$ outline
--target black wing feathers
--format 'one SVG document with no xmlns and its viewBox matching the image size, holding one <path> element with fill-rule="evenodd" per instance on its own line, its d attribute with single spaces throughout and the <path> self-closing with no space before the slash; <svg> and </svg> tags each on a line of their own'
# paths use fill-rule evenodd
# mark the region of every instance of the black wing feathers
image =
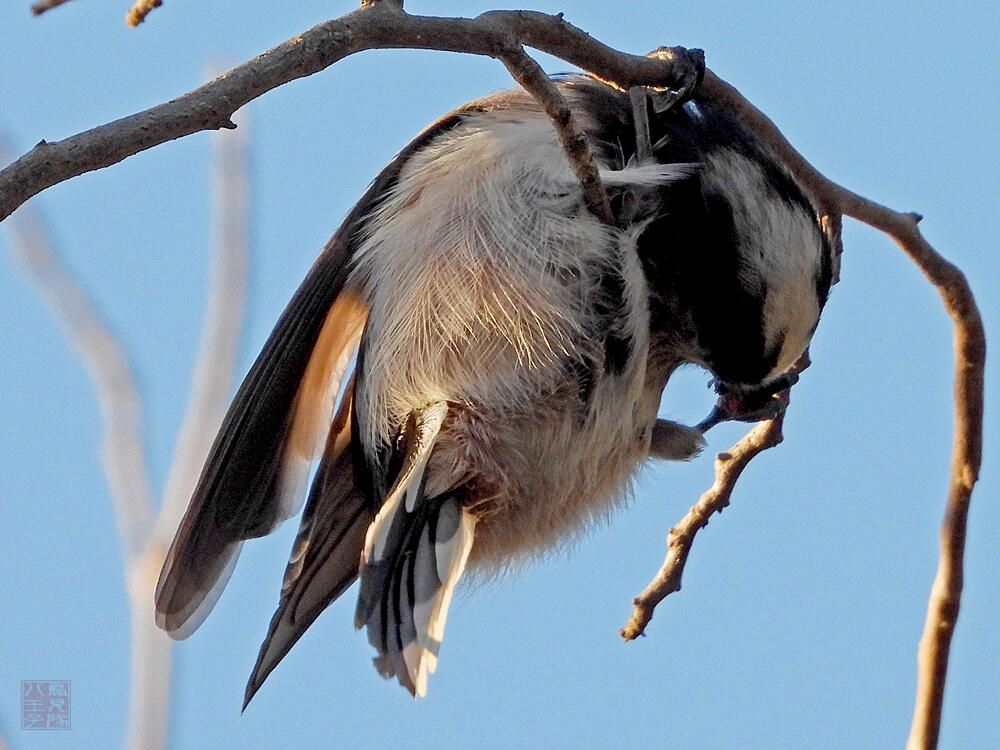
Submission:
<svg viewBox="0 0 1000 750">
<path fill-rule="evenodd" d="M 270 673 L 322 611 L 355 581 L 366 531 L 375 513 L 355 483 L 352 468 L 352 380 L 348 385 L 344 400 L 330 430 L 323 458 L 317 471 L 285 573 L 280 601 L 271 623 L 246 689 L 244 708 Z"/>
<path fill-rule="evenodd" d="M 279 521 L 279 470 L 291 424 L 292 410 L 302 377 L 331 303 L 343 288 L 351 249 L 343 230 L 329 244 L 292 299 L 236 395 L 214 443 L 193 496 L 168 553 L 156 591 L 157 623 L 173 635 L 187 636 L 201 621 L 188 621 L 221 582 L 220 575 L 228 568 L 241 540 L 264 535 Z"/>
</svg>

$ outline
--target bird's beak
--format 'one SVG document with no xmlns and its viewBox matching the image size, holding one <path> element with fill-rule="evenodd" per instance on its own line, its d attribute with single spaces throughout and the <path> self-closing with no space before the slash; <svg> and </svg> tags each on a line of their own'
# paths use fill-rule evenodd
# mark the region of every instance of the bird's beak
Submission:
<svg viewBox="0 0 1000 750">
<path fill-rule="evenodd" d="M 753 389 L 716 382 L 716 389 L 720 395 L 710 414 L 695 427 L 703 433 L 716 425 L 726 421 L 756 422 L 775 418 L 784 412 L 787 402 L 779 395 L 796 383 L 799 378 L 797 373 L 788 371 L 766 385 Z"/>
</svg>

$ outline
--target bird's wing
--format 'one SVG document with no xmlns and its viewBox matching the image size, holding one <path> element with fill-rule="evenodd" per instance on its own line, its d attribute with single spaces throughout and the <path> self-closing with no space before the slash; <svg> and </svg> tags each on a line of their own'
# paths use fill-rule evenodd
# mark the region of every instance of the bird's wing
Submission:
<svg viewBox="0 0 1000 750">
<path fill-rule="evenodd" d="M 231 573 L 243 540 L 265 535 L 296 510 L 312 462 L 323 447 L 340 381 L 368 313 L 359 290 L 348 287 L 352 260 L 364 222 L 394 183 L 406 161 L 429 141 L 462 121 L 464 111 L 453 112 L 427 128 L 389 163 L 358 202 L 318 258 L 286 308 L 232 402 L 166 558 L 156 589 L 156 623 L 174 638 L 184 638 L 195 630 L 214 605 Z"/>
<path fill-rule="evenodd" d="M 374 511 L 356 482 L 352 464 L 352 423 L 353 377 L 329 432 L 324 453 L 315 477 L 284 576 L 280 602 L 274 615 L 246 689 L 244 708 L 270 673 L 322 611 L 345 591 L 357 577 L 359 561 L 366 531 L 374 517 Z"/>
<path fill-rule="evenodd" d="M 376 667 L 385 678 L 394 676 L 416 697 L 425 695 L 428 674 L 436 669 L 437 656 L 453 591 L 464 569 L 474 539 L 475 517 L 461 506 L 461 491 L 452 491 L 432 497 L 426 495 L 428 461 L 448 409 L 446 402 L 439 402 L 412 414 L 399 440 L 402 459 L 399 475 L 365 537 L 360 570 L 361 587 L 355 621 L 357 628 L 366 627 L 369 641 L 377 649 Z"/>
</svg>

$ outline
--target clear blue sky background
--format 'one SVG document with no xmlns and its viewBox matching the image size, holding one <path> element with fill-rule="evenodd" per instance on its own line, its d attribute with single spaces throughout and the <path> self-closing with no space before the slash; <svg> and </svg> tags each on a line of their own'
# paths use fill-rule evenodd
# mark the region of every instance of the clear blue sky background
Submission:
<svg viewBox="0 0 1000 750">
<path fill-rule="evenodd" d="M 240 717 L 242 689 L 274 606 L 294 524 L 246 548 L 228 590 L 201 630 L 176 649 L 175 748 L 537 748 L 901 748 L 911 720 L 917 644 L 935 564 L 950 445 L 951 330 L 933 290 L 887 238 L 852 223 L 846 227 L 843 273 L 814 341 L 814 364 L 795 391 L 784 445 L 760 458 L 746 474 L 729 509 L 698 537 L 681 593 L 663 603 L 643 640 L 625 646 L 617 636 L 636 594 L 661 562 L 666 530 L 711 481 L 711 456 L 739 437 L 738 426 L 713 431 L 709 449 L 700 460 L 645 470 L 630 509 L 567 551 L 458 598 L 428 698 L 417 702 L 373 672 L 368 643 L 352 627 L 353 591 L 321 617 Z M 998 271 L 1000 14 L 994 3 L 868 2 L 541 2 L 535 9 L 557 12 L 617 48 L 641 53 L 664 43 L 704 47 L 711 68 L 743 90 L 827 175 L 883 203 L 923 213 L 926 237 L 969 274 L 991 332 L 999 332 Z M 0 544 L 5 560 L 0 577 L 0 725 L 15 750 L 114 748 L 124 741 L 128 677 L 128 620 L 114 516 L 98 461 L 99 415 L 84 370 L 7 253 L 7 235 L 0 231 Z M 248 326 L 240 367 L 244 372 L 313 257 L 379 168 L 424 124 L 461 101 L 510 85 L 504 68 L 491 60 L 435 52 L 367 52 L 254 101 L 253 268 Z M 202 315 L 208 242 L 208 134 L 198 134 L 56 187 L 36 198 L 63 252 L 127 347 L 142 382 L 153 476 L 162 485 L 181 418 Z M 211 0 L 166 3 L 137 31 L 122 25 L 126 1 L 79 0 L 34 20 L 26 0 L 7 0 L 0 18 L 0 127 L 21 151 L 142 109 L 196 87 L 209 63 L 243 61 L 320 21 L 352 9 L 348 3 Z M 988 402 L 985 466 L 971 512 L 965 599 L 953 647 L 942 748 L 1000 748 L 1000 596 L 996 405 Z M 75 727 L 68 733 L 18 731 L 19 680 L 72 679 Z M 711 405 L 704 372 L 690 371 L 668 389 L 662 412 L 676 418 L 698 420 Z M 410 2 L 411 13 L 473 15 L 488 2 Z M 994 356 L 987 395 L 997 395 Z M 552 73 L 570 67 L 545 59 Z"/>
</svg>

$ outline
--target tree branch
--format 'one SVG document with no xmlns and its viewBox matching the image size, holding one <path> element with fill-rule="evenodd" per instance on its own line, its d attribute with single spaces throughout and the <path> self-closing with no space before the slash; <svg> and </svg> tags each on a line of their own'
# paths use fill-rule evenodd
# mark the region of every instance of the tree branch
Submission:
<svg viewBox="0 0 1000 750">
<path fill-rule="evenodd" d="M 668 594 L 681 590 L 681 578 L 695 535 L 708 524 L 711 515 L 722 510 L 729 505 L 731 495 L 742 472 L 754 457 L 765 450 L 782 442 L 783 415 L 771 420 L 760 422 L 727 452 L 719 453 L 715 460 L 715 480 L 712 486 L 702 494 L 698 501 L 667 534 L 668 553 L 661 567 L 647 586 L 633 601 L 633 611 L 627 623 L 619 632 L 627 642 L 643 635 L 656 607 Z"/>
<path fill-rule="evenodd" d="M 589 209 L 605 224 L 613 225 L 613 217 L 609 200 L 602 184 L 589 142 L 577 125 L 569 105 L 556 86 L 534 59 L 527 55 L 519 44 L 514 44 L 511 49 L 501 54 L 500 58 L 514 79 L 541 104 L 552 122 L 584 192 L 584 197 Z"/>
<path fill-rule="evenodd" d="M 212 183 L 213 248 L 204 325 L 185 415 L 175 446 L 175 450 L 154 535 L 165 552 L 191 496 L 212 443 L 221 424 L 231 395 L 244 317 L 247 277 L 250 217 L 248 164 L 250 143 L 249 120 L 240 113 L 240 131 L 216 133 L 213 139 Z"/>
<path fill-rule="evenodd" d="M 316 73 L 350 54 L 371 49 L 406 48 L 462 52 L 500 58 L 511 49 L 511 40 L 551 53 L 605 80 L 614 80 L 624 91 L 635 85 L 682 88 L 695 76 L 692 58 L 681 53 L 669 60 L 630 55 L 611 49 L 557 16 L 525 11 L 491 11 L 472 19 L 413 16 L 386 2 L 364 7 L 313 28 L 181 97 L 57 142 L 40 144 L 0 172 L 0 221 L 30 197 L 51 186 L 78 175 L 114 164 L 129 156 L 165 142 L 203 130 L 232 127 L 230 116 L 246 103 L 287 82 Z"/>
<path fill-rule="evenodd" d="M 940 535 L 939 565 L 930 594 L 925 625 L 918 651 L 918 682 L 915 709 L 907 750 L 932 750 L 937 747 L 951 638 L 958 615 L 963 583 L 963 558 L 970 498 L 981 467 L 985 360 L 986 346 L 982 319 L 965 276 L 925 241 L 917 226 L 921 217 L 914 213 L 899 213 L 856 194 L 825 178 L 796 151 L 765 116 L 742 97 L 735 89 L 711 74 L 706 74 L 705 92 L 728 103 L 743 119 L 769 140 L 800 181 L 811 191 L 826 213 L 847 215 L 890 235 L 937 289 L 953 325 L 954 357 L 954 432 L 948 494 Z"/>
<path fill-rule="evenodd" d="M 167 746 L 171 673 L 171 642 L 164 632 L 155 626 L 153 617 L 155 588 L 169 544 L 195 486 L 230 397 L 243 322 L 247 280 L 249 209 L 249 132 L 243 121 L 240 133 L 215 133 L 212 152 L 213 202 L 213 233 L 211 269 L 204 325 L 191 390 L 158 516 L 139 559 L 130 571 L 129 584 L 133 629 L 133 654 L 130 723 L 128 738 L 128 750 L 158 750 Z"/>
<path fill-rule="evenodd" d="M 11 218 L 12 250 L 25 269 L 29 280 L 36 288 L 86 366 L 95 390 L 103 422 L 102 462 L 115 507 L 122 549 L 124 575 L 129 598 L 131 630 L 131 668 L 130 747 L 134 750 L 158 750 L 166 745 L 166 695 L 151 701 L 143 700 L 149 686 L 169 679 L 170 663 L 169 640 L 155 628 L 151 615 L 152 595 L 144 596 L 143 581 L 149 577 L 147 547 L 154 512 L 153 495 L 143 448 L 141 402 L 129 362 L 117 339 L 105 325 L 83 287 L 59 259 L 43 221 L 26 205 Z M 133 742 L 138 727 L 144 728 L 140 743 Z M 159 731 L 147 731 L 151 725 Z"/>
<path fill-rule="evenodd" d="M 167 548 L 224 413 L 233 379 L 245 299 L 249 212 L 248 135 L 244 132 L 215 139 L 213 152 L 214 208 L 212 276 L 203 337 L 185 420 L 180 433 L 163 502 L 154 525 L 152 495 L 142 447 L 141 404 L 130 368 L 120 345 L 101 320 L 81 285 L 59 261 L 42 220 L 25 205 L 11 217 L 12 249 L 87 366 L 94 383 L 104 423 L 103 462 L 118 516 L 131 626 L 131 688 L 127 747 L 131 750 L 159 750 L 167 746 L 171 669 L 171 640 L 156 627 L 152 617 L 154 590 Z M 0 143 L 0 158 L 7 155 Z"/>
<path fill-rule="evenodd" d="M 822 175 L 785 139 L 774 123 L 723 80 L 707 70 L 700 91 L 728 107 L 772 147 L 810 194 L 821 215 L 822 224 L 838 250 L 841 215 L 849 216 L 890 235 L 937 289 L 953 325 L 955 361 L 954 372 L 954 433 L 948 495 L 941 529 L 939 564 L 929 599 L 924 631 L 918 650 L 918 681 L 915 711 L 906 750 L 932 750 L 937 747 L 950 644 L 959 609 L 963 582 L 963 560 L 969 503 L 981 464 L 985 353 L 985 335 L 982 320 L 968 284 L 960 270 L 936 252 L 918 231 L 919 214 L 897 212 L 845 189 Z M 716 464 L 716 482 L 670 533 L 668 557 L 655 578 L 636 600 L 633 615 L 621 634 L 629 640 L 642 633 L 657 603 L 680 586 L 680 575 L 694 536 L 714 511 L 726 506 L 734 482 L 748 461 L 767 446 L 767 441 L 776 439 L 773 423 L 761 423 Z"/>
<path fill-rule="evenodd" d="M 696 534 L 708 524 L 711 516 L 727 507 L 739 477 L 753 458 L 764 451 L 781 443 L 785 410 L 789 403 L 790 395 L 787 389 L 778 394 L 783 407 L 780 413 L 772 419 L 759 422 L 728 451 L 717 455 L 714 463 L 715 480 L 712 486 L 702 494 L 698 501 L 667 534 L 668 553 L 658 572 L 642 592 L 633 601 L 633 611 L 627 623 L 619 632 L 627 642 L 641 636 L 652 618 L 655 608 L 666 596 L 681 589 L 681 578 Z M 798 375 L 811 365 L 807 351 L 790 370 Z"/>
<path fill-rule="evenodd" d="M 70 0 L 39 0 L 31 5 L 31 13 L 36 16 L 40 15 L 45 12 L 68 2 Z"/>
</svg>

